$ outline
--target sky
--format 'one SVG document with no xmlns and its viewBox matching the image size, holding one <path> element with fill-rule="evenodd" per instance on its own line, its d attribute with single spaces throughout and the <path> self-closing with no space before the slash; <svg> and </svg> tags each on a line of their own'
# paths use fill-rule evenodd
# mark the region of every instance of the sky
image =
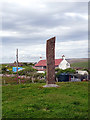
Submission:
<svg viewBox="0 0 90 120">
<path fill-rule="evenodd" d="M 88 2 L 63 2 L 55 1 L 55 0 L 51 2 L 43 0 L 14 0 L 3 0 L 1 10 L 2 22 L 0 32 L 0 36 L 2 39 L 0 42 L 0 53 L 2 58 L 0 61 L 0 63 L 7 63 L 14 62 L 16 59 L 16 50 L 18 47 L 19 55 L 19 61 L 22 62 L 38 62 L 41 56 L 43 58 L 41 59 L 46 59 L 46 40 L 47 40 L 55 36 L 56 37 L 55 50 L 55 58 L 58 58 L 57 59 L 62 57 L 62 55 L 65 55 L 67 59 L 72 58 L 87 58 L 88 56 Z"/>
</svg>

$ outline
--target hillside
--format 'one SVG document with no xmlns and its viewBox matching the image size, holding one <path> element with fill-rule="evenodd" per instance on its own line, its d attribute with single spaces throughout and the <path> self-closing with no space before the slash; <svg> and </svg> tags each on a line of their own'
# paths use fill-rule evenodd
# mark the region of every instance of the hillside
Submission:
<svg viewBox="0 0 90 120">
<path fill-rule="evenodd" d="M 88 58 L 70 58 L 72 59 L 67 59 L 67 60 L 70 64 L 74 63 L 87 62 L 88 62 Z"/>
<path fill-rule="evenodd" d="M 85 68 L 87 69 L 88 67 L 88 62 L 75 62 L 77 63 L 72 63 L 71 66 L 72 67 Z"/>
<path fill-rule="evenodd" d="M 88 68 L 88 58 L 80 58 L 76 59 L 78 58 L 74 58 L 72 59 L 67 59 L 67 60 L 71 65 L 71 67 L 84 68 Z"/>
</svg>

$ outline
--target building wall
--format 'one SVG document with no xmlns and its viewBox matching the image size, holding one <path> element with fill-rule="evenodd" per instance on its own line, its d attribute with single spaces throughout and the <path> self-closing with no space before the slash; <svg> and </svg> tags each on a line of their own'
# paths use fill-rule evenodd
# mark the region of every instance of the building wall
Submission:
<svg viewBox="0 0 90 120">
<path fill-rule="evenodd" d="M 45 73 L 45 71 L 37 71 L 37 73 Z"/>
<path fill-rule="evenodd" d="M 63 59 L 59 65 L 55 66 L 55 68 L 59 68 L 64 70 L 65 69 L 70 68 L 70 64 L 65 60 L 65 57 L 63 57 Z M 37 66 L 36 69 L 37 69 L 41 72 L 40 70 L 42 69 L 46 69 L 46 66 Z"/>
<path fill-rule="evenodd" d="M 39 66 L 37 67 L 35 68 L 37 69 L 43 69 L 43 66 Z"/>
<path fill-rule="evenodd" d="M 70 68 L 70 65 L 64 58 L 60 64 L 59 63 L 59 68 L 64 70 L 65 69 Z"/>
</svg>

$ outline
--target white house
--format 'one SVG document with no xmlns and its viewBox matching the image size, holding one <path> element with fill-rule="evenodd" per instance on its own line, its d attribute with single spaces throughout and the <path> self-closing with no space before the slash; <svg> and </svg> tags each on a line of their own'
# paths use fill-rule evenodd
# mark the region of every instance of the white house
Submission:
<svg viewBox="0 0 90 120">
<path fill-rule="evenodd" d="M 67 62 L 64 55 L 62 56 L 62 60 L 59 65 L 59 68 L 64 70 L 65 69 L 70 68 L 70 63 Z"/>
<path fill-rule="evenodd" d="M 70 68 L 70 64 L 66 61 L 65 56 L 63 54 L 62 59 L 55 59 L 55 68 L 59 68 L 64 70 L 65 69 Z M 45 70 L 46 72 L 46 60 L 40 60 L 36 65 L 35 63 L 35 67 L 38 71 L 38 73 L 44 73 Z"/>
</svg>

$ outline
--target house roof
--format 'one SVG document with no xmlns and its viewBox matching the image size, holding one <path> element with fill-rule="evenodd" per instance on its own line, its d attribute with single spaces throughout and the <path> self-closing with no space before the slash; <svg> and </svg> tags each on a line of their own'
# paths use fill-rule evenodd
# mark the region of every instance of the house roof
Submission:
<svg viewBox="0 0 90 120">
<path fill-rule="evenodd" d="M 35 66 L 35 67 L 42 66 L 46 66 L 46 60 L 40 60 Z M 55 66 L 59 65 L 61 63 L 62 59 L 55 59 Z"/>
</svg>

